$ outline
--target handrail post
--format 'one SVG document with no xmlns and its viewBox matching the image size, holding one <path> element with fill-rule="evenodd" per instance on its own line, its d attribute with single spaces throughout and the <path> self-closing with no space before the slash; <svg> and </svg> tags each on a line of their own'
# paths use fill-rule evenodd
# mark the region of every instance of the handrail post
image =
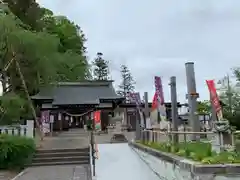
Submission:
<svg viewBox="0 0 240 180">
<path fill-rule="evenodd" d="M 95 124 L 93 112 L 91 112 L 91 116 L 90 117 L 92 120 L 92 126 L 91 137 L 90 141 L 91 139 L 91 145 L 92 153 L 91 151 L 92 159 L 93 174 L 93 176 L 96 176 L 96 170 L 95 163 L 96 159 L 95 154 L 96 153 L 95 146 L 94 134 L 95 128 Z"/>
</svg>

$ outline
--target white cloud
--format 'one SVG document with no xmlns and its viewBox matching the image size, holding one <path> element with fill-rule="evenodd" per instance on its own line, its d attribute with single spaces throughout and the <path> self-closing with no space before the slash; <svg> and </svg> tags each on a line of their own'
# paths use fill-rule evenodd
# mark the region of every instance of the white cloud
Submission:
<svg viewBox="0 0 240 180">
<path fill-rule="evenodd" d="M 220 78 L 234 66 L 240 66 L 240 55 L 239 51 L 240 43 L 240 10 L 239 12 L 240 1 L 232 0 L 173 0 L 169 1 L 161 0 L 141 1 L 133 0 L 129 1 L 123 0 L 71 0 L 67 1 L 61 0 L 38 0 L 41 4 L 52 10 L 56 13 L 65 15 L 81 26 L 88 39 L 87 45 L 90 59 L 99 51 L 103 52 L 107 59 L 111 61 L 112 75 L 116 82 L 119 82 L 119 75 L 118 70 L 121 63 L 126 63 L 131 70 L 137 82 L 137 89 L 142 93 L 147 90 L 152 96 L 154 91 L 153 82 L 153 76 L 158 75 L 163 77 L 166 99 L 170 100 L 168 83 L 170 76 L 177 75 L 177 87 L 180 101 L 185 99 L 186 88 L 184 63 L 188 61 L 194 61 L 197 81 L 197 89 L 203 99 L 208 98 L 208 94 L 205 79 L 211 79 Z"/>
</svg>

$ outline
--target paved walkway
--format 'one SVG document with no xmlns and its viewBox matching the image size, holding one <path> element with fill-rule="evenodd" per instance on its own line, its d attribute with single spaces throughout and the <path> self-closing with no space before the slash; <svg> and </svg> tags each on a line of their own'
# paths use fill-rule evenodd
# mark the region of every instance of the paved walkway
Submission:
<svg viewBox="0 0 240 180">
<path fill-rule="evenodd" d="M 128 145 L 127 143 L 123 143 L 117 144 L 118 143 L 114 144 L 99 144 L 99 159 L 96 160 L 96 174 L 97 180 L 160 180 L 159 178 L 138 156 Z"/>
</svg>

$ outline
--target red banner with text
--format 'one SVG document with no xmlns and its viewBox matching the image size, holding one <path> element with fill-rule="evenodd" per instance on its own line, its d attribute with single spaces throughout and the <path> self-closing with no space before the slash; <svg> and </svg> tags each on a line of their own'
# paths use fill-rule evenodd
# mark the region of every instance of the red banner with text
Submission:
<svg viewBox="0 0 240 180">
<path fill-rule="evenodd" d="M 222 110 L 219 99 L 216 89 L 215 85 L 214 80 L 206 80 L 207 85 L 209 90 L 211 103 L 217 115 L 219 121 L 220 120 L 223 118 L 222 111 Z"/>
<path fill-rule="evenodd" d="M 101 130 L 101 111 L 99 110 L 100 111 L 95 111 L 94 114 L 95 128 L 97 130 Z"/>
</svg>

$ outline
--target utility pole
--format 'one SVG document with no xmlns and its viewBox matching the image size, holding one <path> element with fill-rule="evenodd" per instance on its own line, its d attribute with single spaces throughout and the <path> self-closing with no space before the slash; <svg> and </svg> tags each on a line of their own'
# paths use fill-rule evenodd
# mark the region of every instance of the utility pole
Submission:
<svg viewBox="0 0 240 180">
<path fill-rule="evenodd" d="M 226 100 L 228 104 L 228 107 L 227 108 L 230 113 L 232 113 L 233 104 L 232 103 L 232 97 L 233 95 L 231 86 L 230 77 L 228 73 L 218 84 L 222 85 L 221 86 L 221 87 L 217 89 L 221 90 L 223 89 L 225 93 L 223 93 L 223 94 L 227 100 Z"/>
<path fill-rule="evenodd" d="M 186 73 L 187 85 L 187 96 L 189 107 L 189 122 L 192 128 L 192 131 L 195 132 L 200 132 L 200 124 L 197 113 L 197 99 L 199 96 L 199 95 L 196 91 L 196 84 L 194 67 L 194 63 L 192 62 L 188 62 L 186 63 L 185 64 Z M 200 139 L 199 135 L 193 134 L 192 136 L 192 140 L 195 141 Z"/>
<path fill-rule="evenodd" d="M 176 77 L 174 76 L 173 75 L 170 79 L 171 96 L 171 108 L 172 118 L 173 130 L 174 132 L 178 131 L 178 115 L 177 98 L 176 81 Z M 177 144 L 179 140 L 178 135 L 179 134 L 174 133 L 172 137 L 173 143 L 176 144 Z"/>
</svg>

